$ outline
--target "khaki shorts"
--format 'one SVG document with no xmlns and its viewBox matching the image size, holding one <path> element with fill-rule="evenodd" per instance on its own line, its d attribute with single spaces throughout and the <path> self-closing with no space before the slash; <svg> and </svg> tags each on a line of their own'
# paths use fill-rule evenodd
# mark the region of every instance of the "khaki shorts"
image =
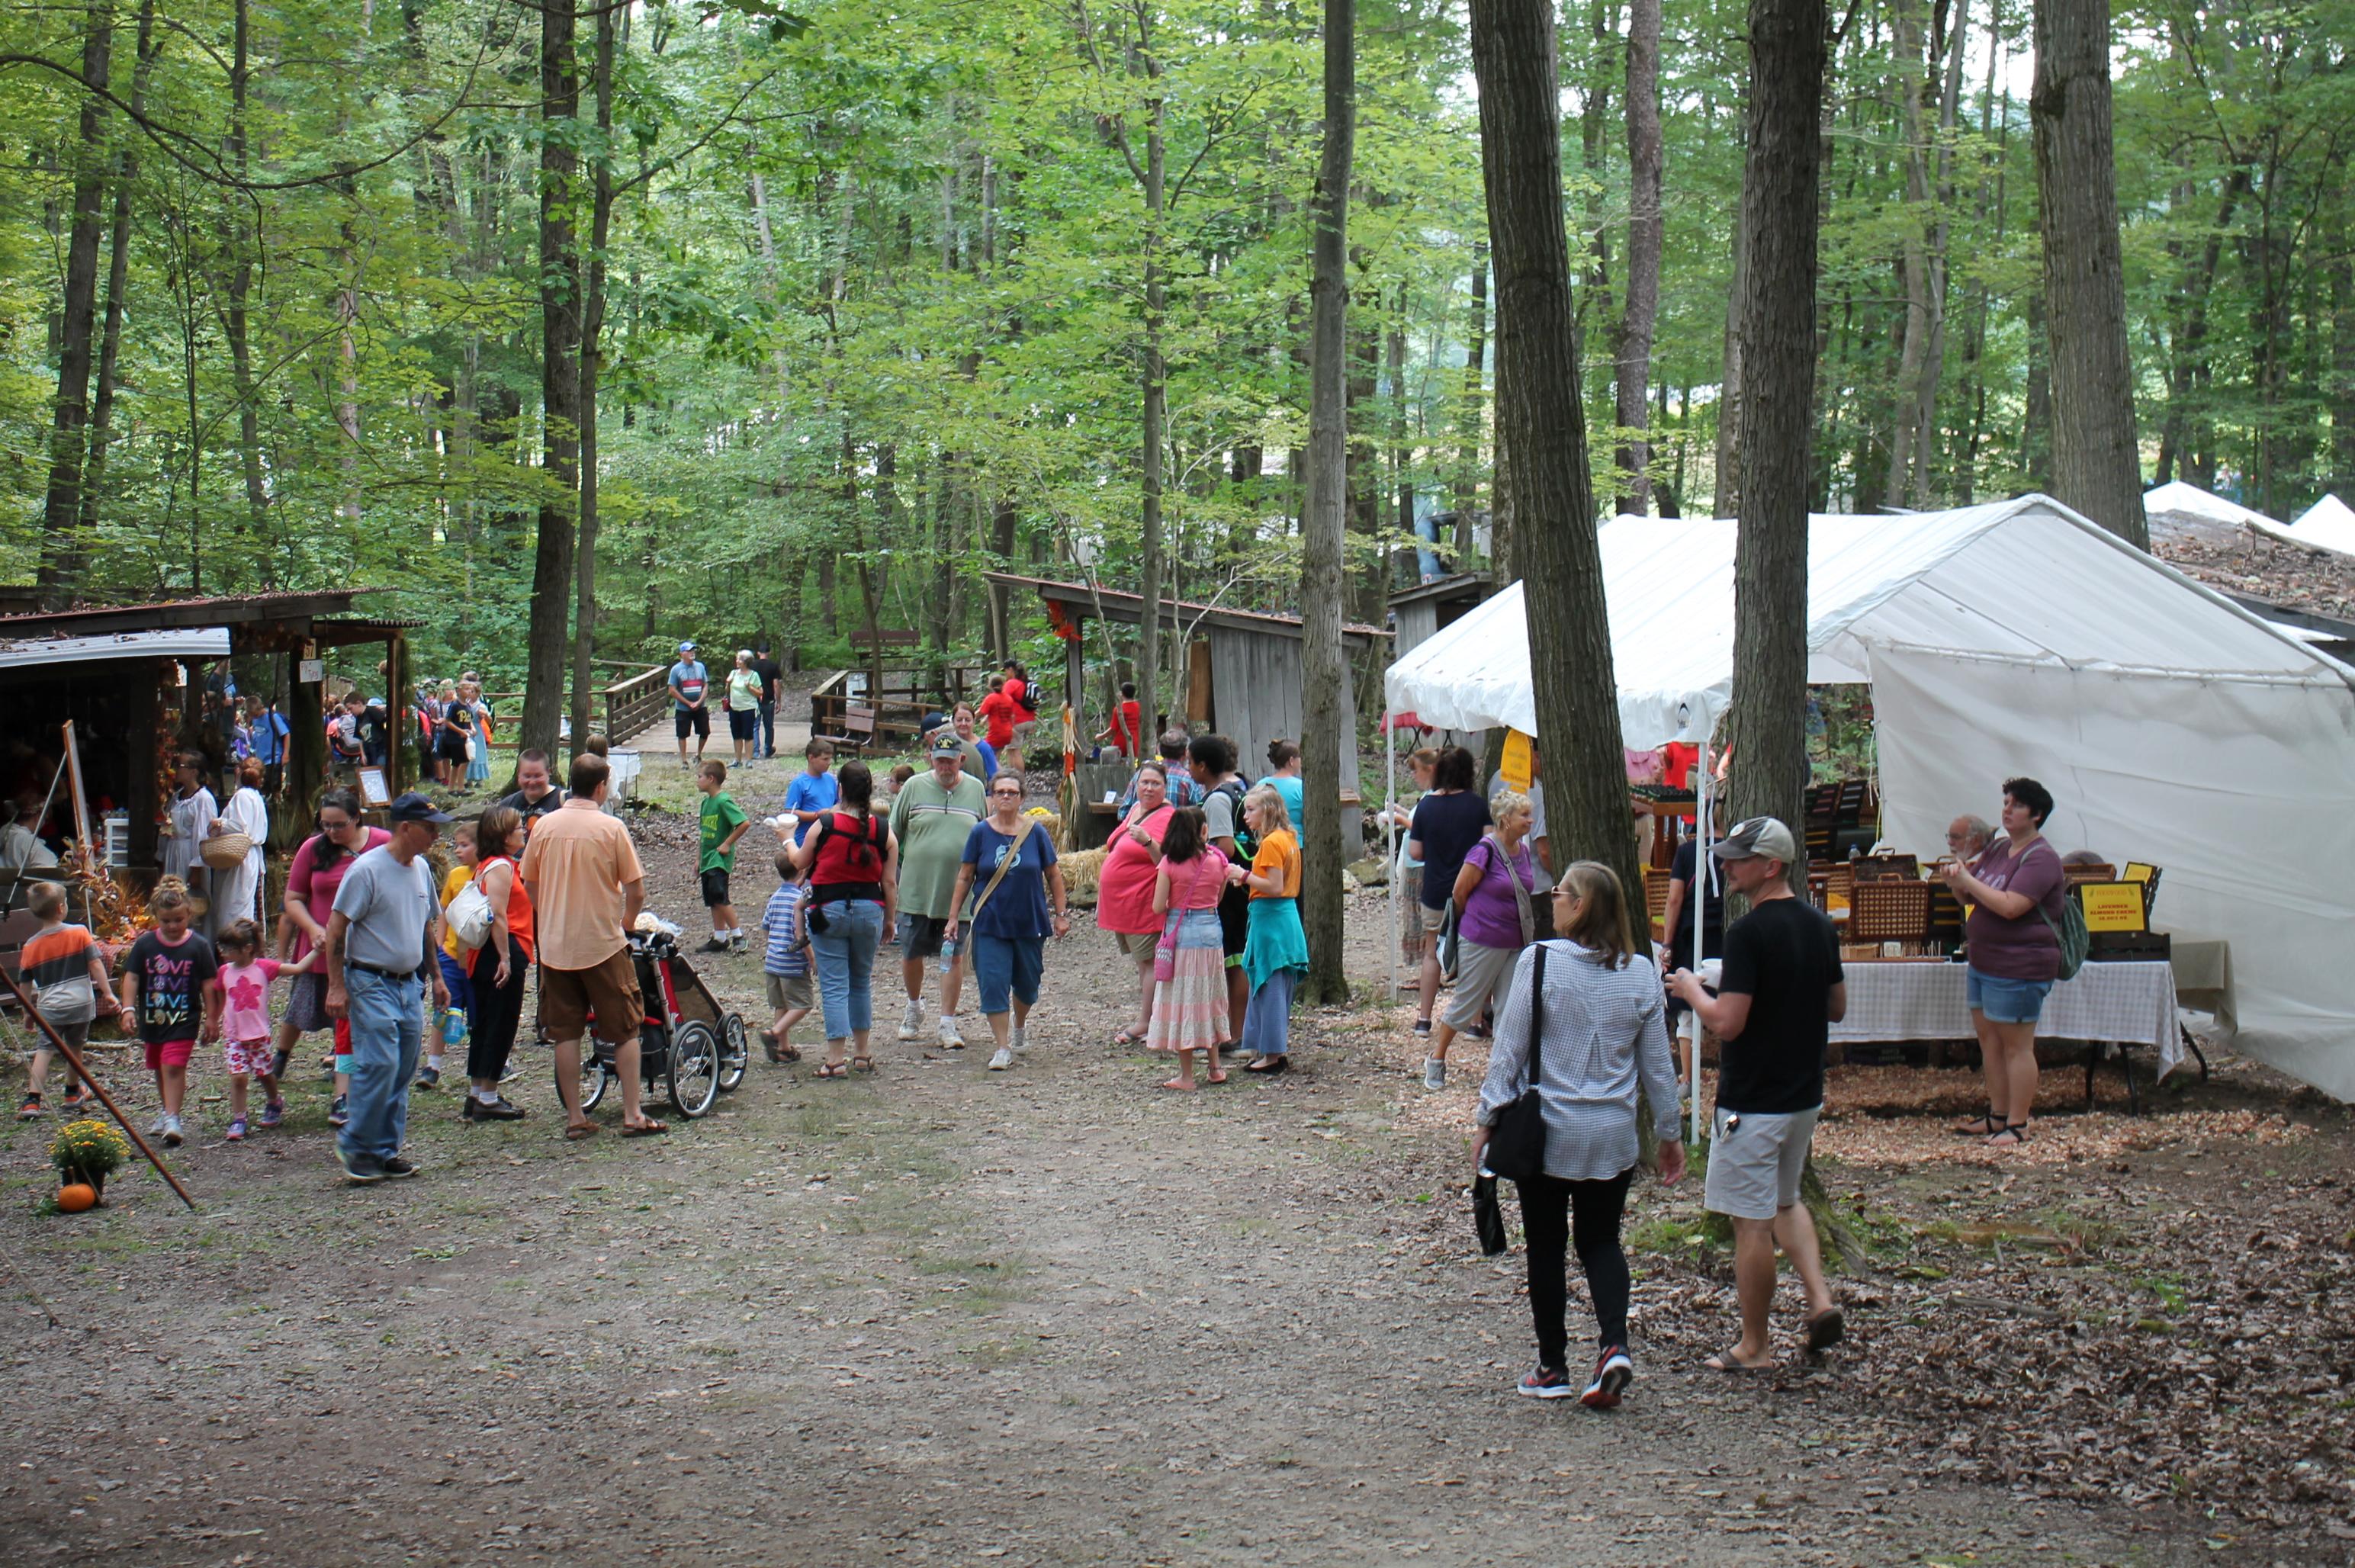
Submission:
<svg viewBox="0 0 2355 1568">
<path fill-rule="evenodd" d="M 1141 961 L 1151 956 L 1156 946 L 1159 944 L 1161 934 L 1158 931 L 1138 933 L 1113 933 L 1121 955 L 1134 961 Z"/>
<path fill-rule="evenodd" d="M 1704 1195 L 1705 1209 L 1733 1218 L 1759 1221 L 1773 1220 L 1780 1210 L 1796 1206 L 1812 1136 L 1821 1111 L 1820 1105 L 1798 1113 L 1776 1114 L 1715 1112 Z"/>
<path fill-rule="evenodd" d="M 645 1014 L 632 957 L 625 947 L 592 967 L 575 971 L 543 965 L 539 1019 L 544 1032 L 554 1041 L 578 1041 L 587 1031 L 590 1016 L 594 1015 L 596 1038 L 616 1045 L 636 1040 Z"/>
<path fill-rule="evenodd" d="M 811 1008 L 815 1002 L 813 981 L 809 975 L 793 976 L 765 974 L 767 1003 L 773 1013 Z"/>
</svg>

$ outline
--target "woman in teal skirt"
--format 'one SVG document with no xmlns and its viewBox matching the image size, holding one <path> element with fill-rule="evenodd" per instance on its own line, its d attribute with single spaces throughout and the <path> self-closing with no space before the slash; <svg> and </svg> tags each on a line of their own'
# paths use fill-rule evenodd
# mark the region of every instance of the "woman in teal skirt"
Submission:
<svg viewBox="0 0 2355 1568">
<path fill-rule="evenodd" d="M 1243 805 L 1246 821 L 1257 837 L 1257 849 L 1249 868 L 1231 867 L 1229 878 L 1251 889 L 1243 965 L 1251 992 L 1239 1046 L 1257 1055 L 1245 1071 L 1273 1076 L 1288 1070 L 1288 1018 L 1294 993 L 1308 965 L 1308 949 L 1297 906 L 1302 873 L 1301 857 L 1286 805 L 1275 789 L 1263 784 L 1247 793 Z"/>
</svg>

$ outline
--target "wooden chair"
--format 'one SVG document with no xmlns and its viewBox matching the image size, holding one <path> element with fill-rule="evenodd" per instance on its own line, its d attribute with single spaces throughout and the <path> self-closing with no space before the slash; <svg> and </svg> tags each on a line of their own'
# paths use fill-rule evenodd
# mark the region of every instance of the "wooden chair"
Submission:
<svg viewBox="0 0 2355 1568">
<path fill-rule="evenodd" d="M 1665 918 L 1669 889 L 1673 881 L 1672 871 L 1668 869 L 1646 866 L 1643 869 L 1645 898 L 1650 929 L 1655 939 L 1663 942 L 1669 940 L 1665 929 Z"/>
<path fill-rule="evenodd" d="M 838 725 L 839 733 L 814 734 L 813 739 L 824 740 L 834 745 L 838 752 L 847 752 L 854 756 L 861 754 L 875 741 L 877 729 L 876 710 L 870 706 L 847 702 Z"/>
</svg>

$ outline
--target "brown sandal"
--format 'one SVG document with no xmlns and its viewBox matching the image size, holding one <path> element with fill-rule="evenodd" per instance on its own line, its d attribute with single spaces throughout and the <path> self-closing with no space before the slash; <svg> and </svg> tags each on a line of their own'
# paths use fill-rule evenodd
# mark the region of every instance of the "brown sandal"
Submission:
<svg viewBox="0 0 2355 1568">
<path fill-rule="evenodd" d="M 565 1128 L 563 1136 L 569 1141 L 578 1141 L 585 1139 L 594 1135 L 600 1130 L 598 1125 L 592 1122 L 585 1122 L 578 1125 L 570 1125 Z"/>
</svg>

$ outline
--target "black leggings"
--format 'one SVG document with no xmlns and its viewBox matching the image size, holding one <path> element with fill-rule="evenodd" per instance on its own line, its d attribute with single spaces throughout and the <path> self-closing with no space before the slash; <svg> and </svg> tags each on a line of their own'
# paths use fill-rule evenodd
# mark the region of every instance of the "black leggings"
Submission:
<svg viewBox="0 0 2355 1568">
<path fill-rule="evenodd" d="M 474 1009 L 470 1029 L 467 1069 L 469 1080 L 496 1083 L 503 1075 L 517 1036 L 531 965 L 519 950 L 504 986 L 493 985 L 497 965 L 496 954 L 487 947 L 476 955 L 474 983 Z"/>
<path fill-rule="evenodd" d="M 1529 1297 L 1541 1364 L 1547 1368 L 1566 1369 L 1566 1249 L 1573 1243 L 1592 1296 L 1603 1348 L 1625 1347 L 1632 1277 L 1618 1237 L 1634 1166 L 1612 1179 L 1572 1182 L 1544 1176 L 1518 1183 L 1528 1249 Z"/>
</svg>

